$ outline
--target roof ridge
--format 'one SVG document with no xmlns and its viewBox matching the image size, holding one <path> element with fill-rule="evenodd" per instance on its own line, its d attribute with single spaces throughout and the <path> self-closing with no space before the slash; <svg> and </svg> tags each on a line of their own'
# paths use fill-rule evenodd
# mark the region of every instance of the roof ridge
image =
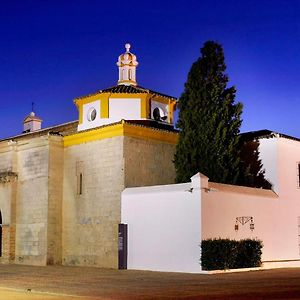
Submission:
<svg viewBox="0 0 300 300">
<path fill-rule="evenodd" d="M 74 121 L 70 121 L 63 123 L 51 126 L 37 130 L 29 132 L 26 132 L 4 138 L 0 138 L 0 142 L 11 140 L 15 139 L 20 138 L 31 135 L 35 135 L 40 134 L 44 132 L 49 132 L 54 129 L 62 127 L 66 127 L 69 125 L 75 124 L 78 123 L 78 120 L 72 120 Z"/>
<path fill-rule="evenodd" d="M 299 141 L 300 141 L 300 138 L 299 138 L 285 134 L 274 131 L 268 130 L 269 129 L 264 129 L 262 130 L 250 131 L 248 132 L 240 133 L 240 136 L 245 137 L 245 138 L 250 137 L 251 139 L 256 138 L 264 138 L 281 137 L 292 140 Z"/>
</svg>

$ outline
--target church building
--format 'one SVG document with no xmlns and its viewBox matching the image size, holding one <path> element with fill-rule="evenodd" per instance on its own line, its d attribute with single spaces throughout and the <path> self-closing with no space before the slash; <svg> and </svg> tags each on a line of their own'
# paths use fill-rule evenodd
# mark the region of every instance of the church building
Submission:
<svg viewBox="0 0 300 300">
<path fill-rule="evenodd" d="M 126 51 L 118 57 L 119 78 L 117 85 L 74 99 L 78 112 L 78 120 L 48 128 L 41 128 L 42 120 L 32 112 L 24 119 L 24 130 L 22 134 L 0 140 L 0 263 L 11 263 L 37 265 L 58 264 L 118 268 L 118 228 L 121 221 L 121 194 L 124 188 L 174 183 L 175 171 L 172 161 L 177 140 L 177 132 L 173 127 L 176 98 L 139 86 L 136 80 L 137 58 L 130 50 L 130 44 L 125 44 Z"/>
</svg>

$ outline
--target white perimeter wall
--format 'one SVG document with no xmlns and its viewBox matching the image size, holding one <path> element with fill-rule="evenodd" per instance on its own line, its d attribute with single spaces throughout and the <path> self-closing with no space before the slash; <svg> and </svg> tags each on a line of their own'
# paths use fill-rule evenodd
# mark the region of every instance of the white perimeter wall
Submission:
<svg viewBox="0 0 300 300">
<path fill-rule="evenodd" d="M 300 189 L 298 186 L 298 163 L 300 160 L 300 145 L 299 141 L 277 136 L 270 138 L 263 138 L 259 140 L 260 144 L 259 150 L 263 165 L 266 171 L 266 177 L 273 183 L 274 192 L 266 190 L 243 187 L 233 186 L 209 182 L 201 182 L 202 187 L 214 188 L 211 192 L 207 193 L 203 190 L 201 199 L 202 207 L 202 235 L 203 239 L 217 237 L 239 239 L 246 238 L 257 238 L 263 241 L 264 246 L 262 256 L 262 261 L 300 261 Z M 255 228 L 252 232 L 249 227 L 250 223 L 243 225 L 239 223 L 239 228 L 236 232 L 234 228 L 236 217 L 249 216 L 253 217 Z"/>
<path fill-rule="evenodd" d="M 135 188 L 126 188 L 122 194 L 122 206 L 121 217 L 122 223 L 128 224 L 128 269 L 180 272 L 199 272 L 201 269 L 200 264 L 201 218 L 200 179 L 198 174 L 192 178 L 192 183 L 158 186 Z"/>
</svg>

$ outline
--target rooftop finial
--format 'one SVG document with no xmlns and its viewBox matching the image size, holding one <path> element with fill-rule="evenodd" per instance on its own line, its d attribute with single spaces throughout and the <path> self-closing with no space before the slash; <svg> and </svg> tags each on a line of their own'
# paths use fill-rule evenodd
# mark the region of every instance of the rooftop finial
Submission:
<svg viewBox="0 0 300 300">
<path fill-rule="evenodd" d="M 119 76 L 118 85 L 137 85 L 136 78 L 136 68 L 138 64 L 136 57 L 133 53 L 130 52 L 131 45 L 127 42 L 125 45 L 126 52 L 120 55 L 118 59 L 117 65 L 119 68 Z"/>
<path fill-rule="evenodd" d="M 126 52 L 130 52 L 130 47 L 132 46 L 128 43 L 126 43 L 125 46 Z"/>
</svg>

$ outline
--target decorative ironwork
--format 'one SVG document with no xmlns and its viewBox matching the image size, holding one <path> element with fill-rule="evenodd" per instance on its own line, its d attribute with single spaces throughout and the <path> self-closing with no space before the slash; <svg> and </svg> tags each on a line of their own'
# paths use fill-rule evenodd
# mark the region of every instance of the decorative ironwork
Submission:
<svg viewBox="0 0 300 300">
<path fill-rule="evenodd" d="M 241 217 L 236 217 L 236 220 L 234 228 L 236 232 L 237 230 L 238 232 L 239 226 L 239 222 L 242 225 L 244 225 L 250 221 L 250 230 L 253 231 L 255 227 L 254 228 L 254 224 L 253 217 L 249 216 L 243 216 Z"/>
<path fill-rule="evenodd" d="M 248 216 L 243 216 L 241 217 L 237 217 L 236 220 L 243 225 L 244 225 L 248 222 L 253 219 L 252 217 Z"/>
</svg>

